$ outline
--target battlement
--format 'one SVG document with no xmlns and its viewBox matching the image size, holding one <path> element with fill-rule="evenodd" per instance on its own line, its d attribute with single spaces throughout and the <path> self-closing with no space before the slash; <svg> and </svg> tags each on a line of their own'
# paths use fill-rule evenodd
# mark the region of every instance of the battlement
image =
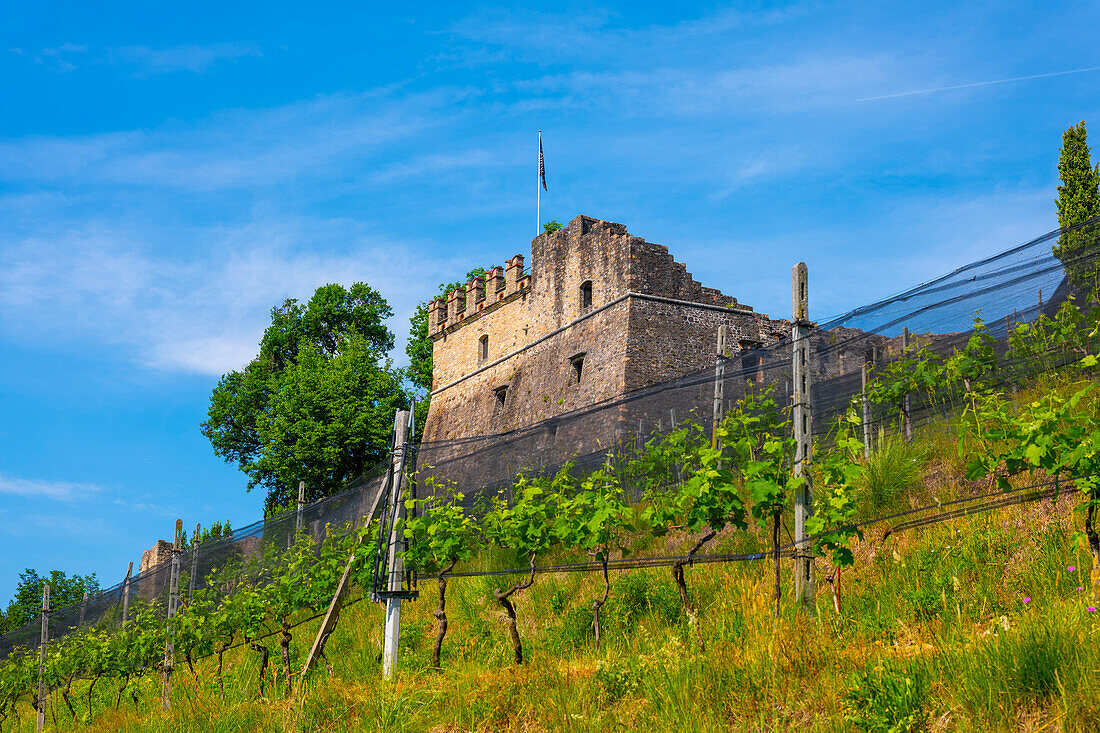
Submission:
<svg viewBox="0 0 1100 733">
<path fill-rule="evenodd" d="M 451 291 L 446 299 L 442 295 L 429 302 L 429 335 L 433 338 L 439 337 L 447 330 L 457 328 L 486 309 L 510 299 L 510 297 L 525 291 L 530 288 L 530 275 L 524 271 L 525 258 L 521 253 L 506 261 L 505 266 L 493 266 L 486 275 L 470 279 L 464 286 Z"/>
</svg>

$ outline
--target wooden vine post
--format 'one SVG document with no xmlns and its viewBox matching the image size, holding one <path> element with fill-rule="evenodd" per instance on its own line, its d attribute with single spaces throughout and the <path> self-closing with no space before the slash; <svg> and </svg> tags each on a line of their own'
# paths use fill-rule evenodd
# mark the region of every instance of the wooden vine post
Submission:
<svg viewBox="0 0 1100 733">
<path fill-rule="evenodd" d="M 815 591 L 814 564 L 805 529 L 806 520 L 812 515 L 812 490 L 809 466 L 812 455 L 812 431 L 810 342 L 809 336 L 812 326 L 808 313 L 808 279 L 806 263 L 800 263 L 793 268 L 792 287 L 793 312 L 792 325 L 792 375 L 794 386 L 792 413 L 796 453 L 793 464 L 794 473 L 804 478 L 803 484 L 796 492 L 794 499 L 795 531 L 794 566 L 796 600 L 807 610 L 813 609 Z"/>
<path fill-rule="evenodd" d="M 302 531 L 305 501 L 305 480 L 300 480 L 298 488 L 297 508 L 296 519 L 296 533 L 300 533 Z"/>
<path fill-rule="evenodd" d="M 724 415 L 724 391 L 726 346 L 728 331 L 727 325 L 720 325 L 718 330 L 715 369 L 714 397 L 712 426 L 712 448 L 716 446 L 717 429 Z"/>
<path fill-rule="evenodd" d="M 162 704 L 165 711 L 170 707 L 171 678 L 174 661 L 174 617 L 176 613 L 178 601 L 178 585 L 182 548 L 182 535 L 183 527 L 181 518 L 176 520 L 175 537 L 171 555 L 167 617 L 167 630 L 162 673 Z"/>
<path fill-rule="evenodd" d="M 122 616 L 120 626 L 124 626 L 128 619 L 128 613 L 130 596 L 131 578 L 132 574 L 133 562 L 130 560 L 128 567 L 123 583 L 122 590 Z"/>
<path fill-rule="evenodd" d="M 865 459 L 871 456 L 871 419 L 870 404 L 867 393 L 867 386 L 869 379 L 870 362 L 866 355 L 861 370 L 861 392 L 862 414 L 862 434 Z"/>
<path fill-rule="evenodd" d="M 50 612 L 50 590 L 48 582 L 43 584 L 41 618 L 39 668 L 38 673 L 37 714 L 36 731 L 42 731 L 44 727 L 44 719 L 46 699 L 46 690 L 44 678 L 44 670 L 46 658 L 48 641 L 48 616 Z"/>
<path fill-rule="evenodd" d="M 907 442 L 912 440 L 911 398 L 911 394 L 907 391 L 904 396 L 903 410 L 904 414 L 904 435 Z M 909 331 L 907 327 L 903 327 L 901 345 L 903 358 L 907 356 L 909 351 Z"/>
<path fill-rule="evenodd" d="M 188 606 L 192 605 L 194 601 L 194 595 L 196 584 L 196 580 L 198 569 L 198 547 L 201 528 L 201 524 L 197 522 L 194 534 L 192 538 L 191 557 L 191 569 L 188 586 L 189 595 L 188 600 Z"/>
</svg>

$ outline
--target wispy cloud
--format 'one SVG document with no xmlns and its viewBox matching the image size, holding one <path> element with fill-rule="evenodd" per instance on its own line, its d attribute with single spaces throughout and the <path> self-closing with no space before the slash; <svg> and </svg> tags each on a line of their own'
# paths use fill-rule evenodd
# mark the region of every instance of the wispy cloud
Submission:
<svg viewBox="0 0 1100 733">
<path fill-rule="evenodd" d="M 718 38 L 728 43 L 730 34 L 746 28 L 775 25 L 811 11 L 815 5 L 808 3 L 791 3 L 779 7 L 747 10 L 726 8 L 671 24 L 652 24 L 636 27 L 623 24 L 616 13 L 595 8 L 584 12 L 541 13 L 503 8 L 486 8 L 470 15 L 451 25 L 446 32 L 456 39 L 506 49 L 515 58 L 542 63 L 581 59 L 589 62 L 625 55 L 633 60 L 659 58 L 672 49 L 695 51 L 689 46 Z"/>
<path fill-rule="evenodd" d="M 90 484 L 69 482 L 19 478 L 0 474 L 0 494 L 12 495 L 30 498 L 46 498 L 61 501 L 70 501 L 81 498 L 85 498 L 101 491 L 100 487 Z"/>
<path fill-rule="evenodd" d="M 384 90 L 348 95 L 332 95 L 266 109 L 226 111 L 187 126 L 167 124 L 157 129 L 113 132 L 84 136 L 27 138 L 0 142 L 0 180 L 19 182 L 134 185 L 150 188 L 178 188 L 196 191 L 211 191 L 235 188 L 265 188 L 287 182 L 306 174 L 313 176 L 336 175 L 379 154 L 389 154 L 395 144 L 467 113 L 461 103 L 472 93 L 462 89 L 439 89 L 397 97 Z"/>
<path fill-rule="evenodd" d="M 197 73 L 203 73 L 221 62 L 249 57 L 259 57 L 263 55 L 259 46 L 248 42 L 227 42 L 204 45 L 190 44 L 159 48 L 141 45 L 118 47 L 109 50 L 108 57 L 114 62 L 132 65 L 140 75 L 146 75 L 182 71 Z"/>
<path fill-rule="evenodd" d="M 904 97 L 929 94 L 946 91 L 972 88 L 1003 84 L 1068 75 L 1100 71 L 1100 66 L 1037 74 L 985 81 L 957 84 L 876 96 L 857 99 L 858 102 L 876 101 Z"/>
<path fill-rule="evenodd" d="M 564 105 L 588 108 L 616 109 L 623 115 L 683 117 L 714 114 L 758 118 L 761 113 L 852 106 L 851 92 L 868 84 L 896 78 L 898 62 L 885 54 L 805 54 L 779 63 L 758 62 L 728 67 L 666 67 L 643 71 L 574 71 L 515 82 L 521 92 L 556 97 Z"/>
<path fill-rule="evenodd" d="M 424 264 L 409 244 L 366 231 L 354 222 L 275 216 L 237 227 L 210 226 L 183 232 L 180 243 L 196 240 L 203 243 L 189 251 L 185 245 L 155 252 L 151 241 L 165 235 L 161 231 L 122 228 L 122 223 L 88 223 L 85 231 L 54 232 L 0 249 L 0 310 L 8 331 L 16 331 L 23 340 L 45 337 L 66 340 L 88 337 L 127 347 L 135 359 L 154 369 L 216 375 L 244 366 L 255 353 L 271 307 L 288 297 L 308 299 L 318 285 L 331 282 L 347 284 L 359 280 L 371 283 L 387 297 L 397 313 L 390 327 L 400 334 L 419 297 L 456 269 L 443 257 Z M 347 242 L 352 253 L 316 252 L 313 244 L 334 239 Z M 391 276 L 394 272 L 406 273 L 399 282 Z"/>
<path fill-rule="evenodd" d="M 75 59 L 78 54 L 83 54 L 87 52 L 87 46 L 66 42 L 57 46 L 44 48 L 37 52 L 30 52 L 22 48 L 8 48 L 9 52 L 18 55 L 28 57 L 37 63 L 56 73 L 67 73 L 78 69 Z"/>
</svg>

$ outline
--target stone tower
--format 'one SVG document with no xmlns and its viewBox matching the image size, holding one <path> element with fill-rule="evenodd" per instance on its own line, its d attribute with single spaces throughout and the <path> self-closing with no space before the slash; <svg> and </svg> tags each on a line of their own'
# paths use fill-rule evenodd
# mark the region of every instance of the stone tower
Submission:
<svg viewBox="0 0 1100 733">
<path fill-rule="evenodd" d="M 790 322 L 773 320 L 717 290 L 701 286 L 665 247 L 631 235 L 624 225 L 579 215 L 561 230 L 532 239 L 529 271 L 521 253 L 450 294 L 429 304 L 429 332 L 433 342 L 433 382 L 430 407 L 424 431 L 421 464 L 443 465 L 450 456 L 488 447 L 547 424 L 554 425 L 552 433 L 514 447 L 507 461 L 509 470 L 606 450 L 613 442 L 644 427 L 646 416 L 626 408 L 570 425 L 568 417 L 642 389 L 714 365 L 717 329 L 723 324 L 729 327 L 728 350 L 746 353 L 789 336 Z"/>
</svg>

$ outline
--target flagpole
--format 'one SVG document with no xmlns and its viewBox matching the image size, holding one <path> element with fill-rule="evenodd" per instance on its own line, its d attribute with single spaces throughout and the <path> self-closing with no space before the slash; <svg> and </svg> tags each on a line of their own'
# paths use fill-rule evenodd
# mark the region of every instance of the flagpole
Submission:
<svg viewBox="0 0 1100 733">
<path fill-rule="evenodd" d="M 539 147 L 539 164 L 536 170 L 537 208 L 536 237 L 540 233 L 541 225 L 541 149 L 541 130 L 538 131 Z"/>
</svg>

